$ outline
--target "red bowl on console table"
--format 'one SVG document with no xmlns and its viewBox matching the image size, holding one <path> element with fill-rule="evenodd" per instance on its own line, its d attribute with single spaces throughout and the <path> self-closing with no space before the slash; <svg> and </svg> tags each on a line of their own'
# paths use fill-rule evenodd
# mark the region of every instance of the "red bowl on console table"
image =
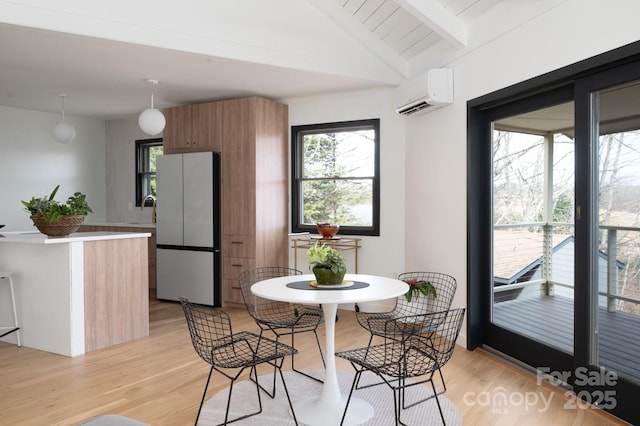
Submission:
<svg viewBox="0 0 640 426">
<path fill-rule="evenodd" d="M 338 233 L 340 226 L 335 224 L 331 224 L 326 222 L 318 222 L 317 224 L 316 222 L 316 227 L 319 234 L 321 234 L 323 238 L 332 238 Z"/>
</svg>

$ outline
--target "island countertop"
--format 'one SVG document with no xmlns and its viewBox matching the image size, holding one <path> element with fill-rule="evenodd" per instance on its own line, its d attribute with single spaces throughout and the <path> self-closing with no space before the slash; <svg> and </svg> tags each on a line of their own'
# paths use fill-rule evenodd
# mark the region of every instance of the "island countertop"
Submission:
<svg viewBox="0 0 640 426">
<path fill-rule="evenodd" d="M 0 232 L 0 243 L 15 243 L 38 244 L 57 244 L 75 242 L 110 240 L 132 238 L 139 238 L 150 237 L 152 233 L 126 232 L 83 232 L 73 233 L 64 237 L 49 237 L 37 231 L 21 231 L 16 232 Z"/>
</svg>

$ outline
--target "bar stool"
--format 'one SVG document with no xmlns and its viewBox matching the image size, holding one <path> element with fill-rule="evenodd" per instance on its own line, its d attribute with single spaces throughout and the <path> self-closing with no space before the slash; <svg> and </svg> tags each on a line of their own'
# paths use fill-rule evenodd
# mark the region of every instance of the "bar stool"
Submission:
<svg viewBox="0 0 640 426">
<path fill-rule="evenodd" d="M 14 326 L 0 326 L 0 332 L 4 331 L 0 336 L 0 338 L 5 336 L 11 333 L 16 332 L 18 346 L 21 347 L 22 346 L 21 341 L 18 322 L 16 306 L 15 299 L 14 287 L 12 277 L 12 273 L 0 271 L 0 283 L 9 282 L 12 305 L 14 321 Z"/>
</svg>

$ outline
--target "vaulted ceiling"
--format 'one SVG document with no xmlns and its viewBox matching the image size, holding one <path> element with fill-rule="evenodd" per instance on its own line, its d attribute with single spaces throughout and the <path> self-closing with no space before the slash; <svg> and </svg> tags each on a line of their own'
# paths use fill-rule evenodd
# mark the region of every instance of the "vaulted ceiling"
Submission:
<svg viewBox="0 0 640 426">
<path fill-rule="evenodd" d="M 454 48 L 459 48 L 467 45 L 468 33 L 468 23 L 491 8 L 499 0 L 353 0 L 330 0 L 336 2 L 342 10 L 334 12 L 334 19 L 341 19 L 337 14 L 344 13 L 349 15 L 377 39 L 404 59 L 410 60 L 422 54 L 441 40 L 445 40 Z M 352 33 L 359 38 L 358 32 L 363 30 L 358 27 Z"/>
<path fill-rule="evenodd" d="M 66 93 L 65 109 L 68 114 L 104 119 L 109 119 L 132 115 L 147 107 L 153 90 L 158 107 L 256 94 L 276 99 L 374 87 L 394 87 L 441 60 L 443 52 L 464 49 L 469 42 L 469 30 L 478 19 L 503 0 L 281 0 L 270 2 L 259 0 L 235 0 L 231 2 L 208 0 L 184 0 L 180 2 L 142 0 L 137 2 L 115 0 L 101 4 L 68 0 L 0 0 L 0 105 L 51 112 L 60 111 L 59 93 Z M 153 88 L 143 81 L 148 78 L 161 80 Z"/>
</svg>

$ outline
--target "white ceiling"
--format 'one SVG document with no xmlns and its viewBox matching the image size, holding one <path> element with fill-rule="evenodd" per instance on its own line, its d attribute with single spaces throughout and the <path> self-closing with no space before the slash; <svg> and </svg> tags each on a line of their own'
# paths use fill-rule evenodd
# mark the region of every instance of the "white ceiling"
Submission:
<svg viewBox="0 0 640 426">
<path fill-rule="evenodd" d="M 434 46 L 445 44 L 450 50 L 466 47 L 469 24 L 502 0 L 296 0 L 269 2 L 271 17 L 260 10 L 249 10 L 252 0 L 234 1 L 229 17 L 220 15 L 230 9 L 217 0 L 183 0 L 202 8 L 216 8 L 217 28 L 224 29 L 225 41 L 198 38 L 183 31 L 167 32 L 168 24 L 145 21 L 136 14 L 117 14 L 118 0 L 108 3 L 115 10 L 100 9 L 92 2 L 29 0 L 0 0 L 0 105 L 50 112 L 60 112 L 59 92 L 66 93 L 65 109 L 67 114 L 102 119 L 110 119 L 133 115 L 149 106 L 152 89 L 159 108 L 175 105 L 241 96 L 256 95 L 279 99 L 345 90 L 397 85 L 413 74 L 412 64 L 425 58 Z M 206 18 L 183 2 L 177 2 L 194 12 L 193 16 L 180 16 L 188 27 L 189 21 L 206 26 Z M 231 22 L 246 22 L 247 29 L 224 27 L 225 19 Z M 160 79 L 160 84 L 153 87 L 144 82 L 148 78 Z M 170 2 L 151 2 L 155 8 L 169 7 Z M 262 23 L 268 29 L 262 33 L 257 29 Z M 271 34 L 267 25 L 272 25 L 273 40 L 267 40 Z M 156 42 L 158 33 L 167 38 Z M 204 47 L 196 46 L 194 40 L 203 42 Z M 108 28 L 111 35 L 105 36 L 104 28 Z M 168 17 L 176 11 L 166 10 Z"/>
</svg>

